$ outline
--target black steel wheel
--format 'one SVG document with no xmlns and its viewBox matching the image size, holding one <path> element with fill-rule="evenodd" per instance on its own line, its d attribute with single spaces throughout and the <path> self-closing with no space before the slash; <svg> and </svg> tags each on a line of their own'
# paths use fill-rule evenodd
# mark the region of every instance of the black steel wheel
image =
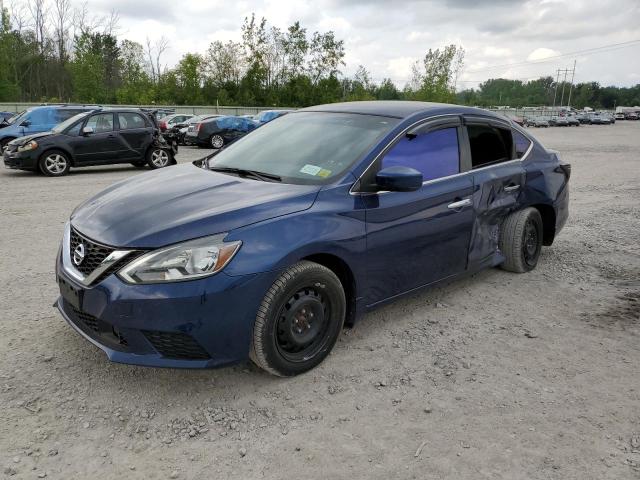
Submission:
<svg viewBox="0 0 640 480">
<path fill-rule="evenodd" d="M 506 270 L 519 273 L 523 273 L 533 270 L 537 265 L 541 251 L 543 239 L 543 223 L 539 212 L 536 208 L 530 207 L 511 214 L 505 219 L 501 227 L 499 243 L 499 249 L 506 258 L 501 267 Z"/>
<path fill-rule="evenodd" d="M 254 326 L 253 339 L 250 354 L 252 359 L 258 366 L 271 373 L 280 376 L 293 376 L 314 368 L 327 357 L 337 340 L 343 326 L 346 309 L 345 295 L 341 282 L 333 272 L 324 266 L 308 261 L 302 261 L 287 269 L 274 283 L 265 296 L 259 309 Z"/>
</svg>

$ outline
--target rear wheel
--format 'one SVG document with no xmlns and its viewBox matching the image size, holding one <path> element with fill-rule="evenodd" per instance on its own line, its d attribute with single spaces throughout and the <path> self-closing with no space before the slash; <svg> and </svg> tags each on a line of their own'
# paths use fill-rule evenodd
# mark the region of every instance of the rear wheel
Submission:
<svg viewBox="0 0 640 480">
<path fill-rule="evenodd" d="M 279 376 L 293 376 L 312 369 L 327 357 L 335 344 L 343 326 L 346 309 L 345 295 L 340 281 L 332 271 L 321 265 L 306 260 L 294 265 L 280 275 L 266 294 L 259 308 L 255 322 L 250 356 L 254 363 L 266 371 Z"/>
<path fill-rule="evenodd" d="M 62 176 L 68 174 L 70 167 L 70 161 L 68 157 L 64 152 L 57 150 L 52 150 L 44 153 L 40 158 L 38 164 L 40 170 L 44 175 L 51 176 Z"/>
<path fill-rule="evenodd" d="M 537 209 L 530 207 L 511 214 L 505 219 L 501 227 L 499 243 L 500 251 L 505 255 L 505 262 L 500 266 L 506 270 L 519 273 L 531 271 L 536 267 L 542 247 L 543 233 L 543 226 L 540 214 Z"/>
<path fill-rule="evenodd" d="M 212 135 L 210 142 L 211 147 L 215 149 L 219 149 L 223 147 L 224 145 L 224 138 L 220 135 L 215 134 L 217 135 Z"/>
<path fill-rule="evenodd" d="M 167 166 L 171 163 L 171 158 L 169 153 L 165 150 L 161 148 L 155 147 L 149 149 L 147 153 L 147 164 L 153 169 L 163 168 Z"/>
</svg>

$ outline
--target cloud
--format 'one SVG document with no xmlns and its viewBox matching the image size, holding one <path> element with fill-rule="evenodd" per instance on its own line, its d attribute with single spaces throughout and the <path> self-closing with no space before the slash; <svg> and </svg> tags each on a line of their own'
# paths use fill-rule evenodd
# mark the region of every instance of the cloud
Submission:
<svg viewBox="0 0 640 480">
<path fill-rule="evenodd" d="M 401 87 L 409 80 L 411 62 L 424 57 L 427 50 L 453 43 L 463 45 L 466 51 L 464 81 L 483 81 L 491 77 L 530 78 L 553 74 L 554 69 L 572 67 L 573 58 L 566 57 L 539 62 L 555 55 L 637 39 L 640 20 L 640 2 L 636 0 L 565 1 L 545 0 L 406 0 L 398 4 L 384 0 L 299 0 L 292 2 L 277 0 L 202 1 L 194 0 L 87 0 L 91 15 L 106 16 L 113 8 L 120 13 L 120 36 L 143 43 L 146 37 L 157 38 L 164 34 L 171 42 L 162 62 L 174 66 L 186 52 L 205 52 L 211 40 L 239 40 L 243 19 L 254 11 L 257 18 L 266 17 L 269 24 L 284 29 L 298 19 L 308 32 L 333 30 L 345 43 L 347 65 L 341 71 L 351 76 L 361 64 L 368 68 L 376 81 L 389 76 Z M 638 83 L 638 62 L 640 45 L 604 53 L 577 56 L 576 80 L 610 82 L 626 85 Z M 77 7 L 84 0 L 70 0 Z M 521 65 L 503 67 L 514 62 Z M 27 0 L 13 0 L 26 4 Z"/>
<path fill-rule="evenodd" d="M 526 60 L 531 61 L 542 60 L 547 58 L 556 56 L 561 55 L 561 52 L 548 48 L 536 48 L 527 56 Z"/>
</svg>

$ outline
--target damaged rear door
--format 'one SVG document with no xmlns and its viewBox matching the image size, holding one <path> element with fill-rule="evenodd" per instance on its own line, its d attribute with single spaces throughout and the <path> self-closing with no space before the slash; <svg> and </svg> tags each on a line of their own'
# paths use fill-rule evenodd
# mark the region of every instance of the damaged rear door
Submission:
<svg viewBox="0 0 640 480">
<path fill-rule="evenodd" d="M 469 268 L 478 268 L 501 263 L 503 259 L 498 247 L 499 231 L 502 222 L 508 214 L 521 208 L 520 193 L 524 190 L 526 174 L 521 161 L 517 158 L 510 125 L 494 118 L 470 116 L 464 116 L 465 130 L 468 139 L 469 157 L 474 186 L 473 203 L 475 215 L 469 251 Z"/>
</svg>

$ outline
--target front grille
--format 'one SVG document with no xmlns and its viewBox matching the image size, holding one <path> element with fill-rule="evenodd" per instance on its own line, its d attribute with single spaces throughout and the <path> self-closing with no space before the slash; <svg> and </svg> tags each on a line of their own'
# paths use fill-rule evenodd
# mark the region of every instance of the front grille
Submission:
<svg viewBox="0 0 640 480">
<path fill-rule="evenodd" d="M 209 359 L 209 355 L 192 337 L 184 333 L 178 332 L 142 331 L 142 332 L 155 349 L 164 357 L 175 359 L 184 359 L 188 360 Z"/>
<path fill-rule="evenodd" d="M 116 249 L 95 243 L 82 236 L 72 228 L 70 233 L 70 254 L 72 263 L 79 271 L 85 275 L 91 274 L 102 262 L 106 258 Z M 73 260 L 74 251 L 81 242 L 84 246 L 85 254 L 83 261 L 78 266 Z"/>
</svg>

